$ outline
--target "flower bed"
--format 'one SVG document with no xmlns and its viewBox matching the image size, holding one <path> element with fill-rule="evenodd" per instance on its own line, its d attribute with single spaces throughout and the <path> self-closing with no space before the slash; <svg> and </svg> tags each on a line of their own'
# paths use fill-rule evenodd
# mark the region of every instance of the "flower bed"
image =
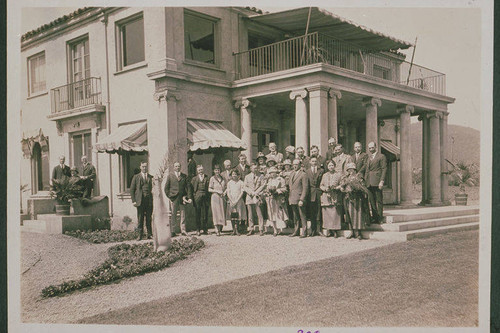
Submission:
<svg viewBox="0 0 500 333">
<path fill-rule="evenodd" d="M 137 239 L 139 235 L 139 231 L 117 230 L 109 230 L 87 231 L 83 231 L 78 230 L 74 231 L 69 231 L 65 232 L 66 235 L 74 237 L 88 241 L 88 242 L 97 244 L 100 243 L 105 243 L 120 242 Z"/>
<path fill-rule="evenodd" d="M 173 240 L 171 249 L 165 252 L 161 251 L 157 252 L 154 251 L 152 242 L 132 245 L 124 243 L 113 246 L 108 249 L 109 259 L 84 275 L 81 279 L 67 281 L 57 285 L 52 285 L 47 287 L 42 290 L 42 297 L 53 297 L 77 290 L 104 284 L 108 284 L 123 278 L 141 275 L 146 273 L 160 270 L 177 261 L 183 259 L 190 254 L 204 247 L 204 242 L 197 238 L 193 237 Z"/>
</svg>

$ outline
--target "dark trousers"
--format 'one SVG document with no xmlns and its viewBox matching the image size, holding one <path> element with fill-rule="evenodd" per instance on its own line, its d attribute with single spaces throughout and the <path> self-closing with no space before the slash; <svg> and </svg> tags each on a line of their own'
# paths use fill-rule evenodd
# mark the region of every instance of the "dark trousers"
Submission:
<svg viewBox="0 0 500 333">
<path fill-rule="evenodd" d="M 293 234 L 298 235 L 300 227 L 302 227 L 305 236 L 306 234 L 307 228 L 306 211 L 306 207 L 304 206 L 301 207 L 296 204 L 295 204 L 290 205 L 290 206 L 293 212 L 294 226 L 294 230 Z"/>
<path fill-rule="evenodd" d="M 309 213 L 309 218 L 311 222 L 311 230 L 313 233 L 317 231 L 317 232 L 321 232 L 322 227 L 321 208 L 321 203 L 319 198 L 314 198 L 317 200 L 313 201 L 310 201 L 308 205 L 309 207 L 308 211 Z"/>
<path fill-rule="evenodd" d="M 152 200 L 152 196 L 151 195 L 147 196 L 143 196 L 141 201 L 141 205 L 137 207 L 138 228 L 141 235 L 143 234 L 144 222 L 144 218 L 146 221 L 147 236 L 152 236 L 152 223 L 151 225 L 152 217 L 153 205 Z"/>
<path fill-rule="evenodd" d="M 83 198 L 91 198 L 91 194 L 93 189 L 93 181 L 89 179 L 85 180 L 84 179 L 83 185 L 84 189 L 83 194 Z"/>
<path fill-rule="evenodd" d="M 382 221 L 383 217 L 383 191 L 376 186 L 369 186 L 368 188 L 371 194 L 372 195 L 367 197 L 369 197 L 370 205 L 371 205 L 373 210 L 374 216 L 373 215 L 374 220 L 378 221 Z"/>
<path fill-rule="evenodd" d="M 202 230 L 207 231 L 207 224 L 208 216 L 209 202 L 207 198 L 203 197 L 204 198 L 196 199 L 194 203 L 196 220 L 197 230 L 198 231 Z"/>
</svg>

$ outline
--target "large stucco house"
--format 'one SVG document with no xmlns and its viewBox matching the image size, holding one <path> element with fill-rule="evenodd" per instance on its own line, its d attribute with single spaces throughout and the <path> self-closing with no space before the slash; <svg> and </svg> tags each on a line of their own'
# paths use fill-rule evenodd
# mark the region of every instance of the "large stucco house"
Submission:
<svg viewBox="0 0 500 333">
<path fill-rule="evenodd" d="M 390 160 L 384 193 L 386 203 L 405 204 L 410 201 L 412 186 L 412 170 L 410 146 L 410 117 L 421 119 L 423 134 L 423 204 L 440 205 L 448 203 L 446 175 L 447 106 L 455 100 L 446 95 L 444 74 L 408 62 L 399 50 L 411 48 L 411 44 L 358 25 L 320 8 L 302 8 L 272 13 L 241 7 L 203 7 L 117 8 L 83 8 L 22 35 L 22 141 L 21 184 L 28 184 L 30 190 L 24 194 L 23 201 L 47 198 L 52 168 L 58 164 L 59 155 L 65 155 L 70 166 L 79 166 L 81 155 L 87 155 L 98 171 L 94 194 L 109 196 L 110 212 L 116 217 L 135 216 L 128 189 L 133 174 L 141 160 L 148 160 L 152 175 L 157 170 L 167 149 L 175 145 L 178 158 L 186 171 L 187 150 L 196 151 L 195 160 L 205 165 L 209 174 L 213 162 L 235 157 L 241 150 L 252 159 L 273 140 L 282 151 L 288 145 L 308 147 L 318 145 L 323 155 L 326 151 L 328 137 L 335 137 L 350 151 L 355 141 L 375 141 Z"/>
</svg>

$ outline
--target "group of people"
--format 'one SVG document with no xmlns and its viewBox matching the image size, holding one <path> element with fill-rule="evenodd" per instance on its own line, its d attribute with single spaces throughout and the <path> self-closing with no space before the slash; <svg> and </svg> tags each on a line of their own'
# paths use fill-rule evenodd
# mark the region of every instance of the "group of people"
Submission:
<svg viewBox="0 0 500 333">
<path fill-rule="evenodd" d="M 376 142 L 368 143 L 368 153 L 363 152 L 361 142 L 354 143 L 354 153 L 350 155 L 346 154 L 342 145 L 337 143 L 334 138 L 330 138 L 328 150 L 324 157 L 320 155 L 318 146 L 311 146 L 310 156 L 306 156 L 303 147 L 287 146 L 284 153 L 278 152 L 276 144 L 269 143 L 269 155 L 259 152 L 254 163 L 248 164 L 246 154 L 239 154 L 237 166 L 233 166 L 230 160 L 224 161 L 223 166 L 217 165 L 213 166 L 213 176 L 209 177 L 205 174 L 203 165 L 196 165 L 194 170 L 193 159 L 189 160 L 188 170 L 196 174 L 187 175 L 181 172 L 181 164 L 176 161 L 167 177 L 164 190 L 171 203 L 172 231 L 179 211 L 181 235 L 186 235 L 185 211 L 186 205 L 193 204 L 195 209 L 197 235 L 208 234 L 208 216 L 210 207 L 216 235 L 220 236 L 224 226 L 231 224 L 233 235 L 239 235 L 245 228 L 248 236 L 255 234 L 257 226 L 260 235 L 264 235 L 268 227 L 272 227 L 274 236 L 280 235 L 287 224 L 293 225 L 293 232 L 289 237 L 338 236 L 343 224 L 347 224 L 352 232 L 348 238 L 362 239 L 361 230 L 370 223 L 383 223 L 383 188 L 387 165 L 386 157 L 377 150 Z M 139 212 L 141 199 L 151 197 L 149 189 L 144 190 L 144 186 L 152 182 L 145 170 L 133 178 L 131 187 L 132 199 Z M 151 234 L 150 213 L 146 214 L 148 238 Z M 145 212 L 140 211 L 139 226 L 142 238 L 142 220 Z"/>
<path fill-rule="evenodd" d="M 59 180 L 67 177 L 74 180 L 77 184 L 81 185 L 83 189 L 82 194 L 82 198 L 90 198 L 92 195 L 92 191 L 94 186 L 94 182 L 96 177 L 96 170 L 94 166 L 89 162 L 87 156 L 83 155 L 81 158 L 82 165 L 81 167 L 82 175 L 80 175 L 78 168 L 74 167 L 70 168 L 69 166 L 65 164 L 65 156 L 61 155 L 59 158 L 59 164 L 53 169 L 52 176 L 51 180 Z"/>
</svg>

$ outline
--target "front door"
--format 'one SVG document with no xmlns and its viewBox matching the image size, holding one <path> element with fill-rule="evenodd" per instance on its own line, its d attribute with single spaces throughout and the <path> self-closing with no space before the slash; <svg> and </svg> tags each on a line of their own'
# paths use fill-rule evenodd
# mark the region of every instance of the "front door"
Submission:
<svg viewBox="0 0 500 333">
<path fill-rule="evenodd" d="M 81 157 L 85 155 L 90 163 L 92 163 L 92 151 L 91 132 L 84 132 L 86 133 L 73 134 L 71 138 L 72 160 L 72 166 L 76 166 L 81 173 L 82 162 L 81 164 Z"/>
<path fill-rule="evenodd" d="M 258 152 L 262 152 L 267 155 L 269 151 L 268 147 L 270 142 L 276 142 L 277 136 L 277 132 L 268 130 L 253 130 L 252 137 L 252 161 L 257 157 Z"/>
</svg>

